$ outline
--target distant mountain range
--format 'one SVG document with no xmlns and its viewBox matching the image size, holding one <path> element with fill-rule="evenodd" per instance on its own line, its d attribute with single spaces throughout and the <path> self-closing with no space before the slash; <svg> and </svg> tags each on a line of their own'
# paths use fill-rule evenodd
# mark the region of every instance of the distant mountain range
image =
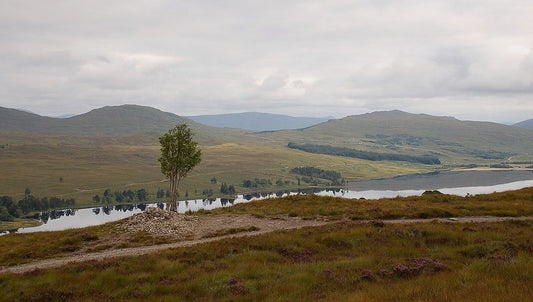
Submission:
<svg viewBox="0 0 533 302">
<path fill-rule="evenodd" d="M 299 129 L 309 127 L 333 119 L 332 117 L 317 118 L 311 117 L 295 117 L 286 115 L 252 112 L 244 112 L 242 113 L 238 113 L 211 115 L 188 116 L 187 118 L 206 125 L 217 127 L 222 127 L 237 128 L 255 131 L 273 131 L 287 129 Z"/>
<path fill-rule="evenodd" d="M 519 154 L 528 154 L 533 148 L 533 134 L 530 130 L 491 122 L 461 121 L 451 117 L 441 117 L 422 114 L 413 114 L 396 110 L 392 111 L 376 112 L 352 116 L 330 121 L 301 130 L 285 131 L 270 134 L 270 137 L 289 138 L 293 143 L 327 145 L 386 153 L 391 152 L 414 155 L 433 155 L 441 158 L 446 157 L 455 158 L 459 160 L 470 158 L 504 160 Z"/>
<path fill-rule="evenodd" d="M 0 131 L 53 135 L 122 137 L 148 133 L 147 137 L 156 138 L 178 123 L 187 123 L 201 142 L 242 142 L 246 140 L 257 143 L 268 141 L 272 143 L 286 145 L 290 142 L 301 144 L 309 143 L 354 148 L 368 151 L 418 155 L 432 154 L 436 156 L 468 157 L 499 160 L 518 154 L 524 154 L 533 149 L 533 132 L 527 129 L 487 122 L 461 121 L 451 117 L 441 117 L 422 114 L 413 114 L 395 110 L 350 116 L 336 120 L 329 120 L 313 118 L 298 118 L 280 115 L 256 113 L 246 113 L 186 118 L 146 106 L 130 105 L 108 106 L 68 118 L 50 118 L 18 110 L 0 107 Z M 205 125 L 201 122 L 228 127 L 240 127 L 262 132 L 253 133 L 242 129 L 226 128 Z M 270 131 L 283 128 L 299 128 L 295 130 Z"/>
<path fill-rule="evenodd" d="M 206 132 L 217 132 L 216 129 L 195 122 L 189 119 L 170 113 L 164 112 L 154 108 L 144 106 L 132 105 L 124 105 L 120 106 L 107 106 L 93 110 L 87 113 L 65 118 L 58 118 L 46 117 L 24 111 L 0 107 L 0 130 L 9 131 L 24 131 L 35 133 L 65 135 L 115 136 L 127 136 L 139 133 L 163 133 L 167 131 L 175 125 L 181 123 L 187 123 L 196 132 L 208 135 Z"/>
<path fill-rule="evenodd" d="M 524 128 L 531 129 L 533 129 L 533 119 L 529 119 L 515 124 L 513 126 Z"/>
<path fill-rule="evenodd" d="M 326 170 L 335 170 L 349 181 L 378 178 L 476 165 L 527 165 L 533 161 L 533 130 L 494 123 L 458 120 L 452 117 L 443 117 L 394 111 L 375 112 L 326 121 L 311 126 L 297 125 L 301 129 L 272 131 L 248 130 L 208 126 L 190 119 L 149 107 L 132 105 L 102 107 L 83 114 L 67 118 L 50 118 L 14 109 L 0 108 L 0 171 L 11 171 L 0 175 L 0 193 L 18 194 L 28 187 L 35 191 L 64 193 L 86 188 L 92 189 L 110 187 L 125 188 L 123 184 L 144 183 L 155 191 L 160 185 L 161 175 L 157 162 L 159 151 L 158 137 L 179 123 L 187 123 L 193 131 L 204 155 L 203 163 L 191 178 L 188 187 L 190 193 L 218 189 L 209 180 L 215 178 L 237 185 L 247 179 L 264 179 L 294 181 L 296 177 L 290 168 L 311 166 Z M 260 115 L 245 114 L 259 121 Z M 253 128 L 240 122 L 239 127 Z M 60 177 L 70 180 L 58 183 Z M 431 159 L 433 164 L 426 164 L 426 159 Z M 279 128 L 289 127 L 285 124 Z"/>
</svg>

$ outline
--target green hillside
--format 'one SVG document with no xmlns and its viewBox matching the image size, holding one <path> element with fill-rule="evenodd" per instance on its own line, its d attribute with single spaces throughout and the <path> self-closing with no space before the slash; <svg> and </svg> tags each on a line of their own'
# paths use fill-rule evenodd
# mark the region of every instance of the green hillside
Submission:
<svg viewBox="0 0 533 302">
<path fill-rule="evenodd" d="M 181 123 L 187 123 L 202 141 L 217 140 L 222 137 L 221 134 L 231 137 L 235 135 L 240 135 L 245 132 L 235 129 L 224 129 L 207 126 L 177 115 L 146 106 L 130 105 L 108 106 L 93 110 L 87 113 L 67 118 L 50 118 L 17 110 L 0 107 L 0 131 L 7 133 L 21 133 L 25 135 L 55 136 L 55 137 L 67 135 L 71 137 L 98 138 L 97 140 L 106 140 L 102 137 L 111 137 L 115 138 L 133 136 L 147 133 L 151 136 L 156 138 L 161 134 L 167 131 L 175 125 Z"/>
<path fill-rule="evenodd" d="M 386 112 L 378 112 L 332 120 L 300 131 L 284 131 L 269 135 L 281 140 L 302 144 L 326 145 L 351 148 L 358 150 L 367 151 L 437 157 L 446 165 L 451 165 L 473 163 L 487 163 L 505 161 L 509 159 L 517 161 L 531 160 L 531 151 L 533 147 L 533 134 L 530 130 L 488 122 L 462 121 L 449 117 L 439 117 L 422 114 L 412 114 L 399 111 L 390 111 Z"/>
<path fill-rule="evenodd" d="M 97 109 L 85 114 L 64 119 L 49 118 L 11 109 L 0 108 L 0 194 L 22 198 L 27 187 L 37 196 L 50 196 L 75 197 L 80 205 L 91 205 L 93 195 L 101 194 L 107 189 L 119 191 L 144 188 L 153 196 L 160 187 L 166 189 L 167 185 L 160 171 L 157 159 L 160 155 L 158 137 L 176 124 L 185 122 L 191 127 L 203 152 L 203 160 L 184 182 L 182 188 L 182 198 L 203 198 L 220 195 L 221 184 L 234 185 L 237 192 L 286 190 L 313 185 L 324 186 L 332 183 L 329 179 L 311 178 L 292 172 L 295 167 L 312 167 L 341 174 L 342 180 L 350 182 L 432 171 L 475 164 L 484 166 L 523 163 L 533 160 L 533 134 L 530 130 L 490 123 L 460 121 L 453 118 L 411 114 L 398 111 L 372 113 L 330 121 L 305 129 L 258 133 L 237 129 L 211 127 L 149 107 L 126 105 Z M 288 148 L 289 143 L 326 146 L 333 150 L 353 150 L 349 154 L 362 154 L 367 157 L 348 157 L 333 153 L 319 154 Z M 367 160 L 377 155 L 380 160 Z"/>
</svg>

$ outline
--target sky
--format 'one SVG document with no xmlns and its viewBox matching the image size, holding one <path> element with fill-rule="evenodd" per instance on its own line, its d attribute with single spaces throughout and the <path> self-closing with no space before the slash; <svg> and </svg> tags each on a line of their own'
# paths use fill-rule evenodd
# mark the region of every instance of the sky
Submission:
<svg viewBox="0 0 533 302">
<path fill-rule="evenodd" d="M 443 116 L 453 116 L 459 119 L 513 123 L 533 118 L 533 0 L 484 1 L 418 0 L 239 1 L 227 0 L 163 1 L 63 0 L 0 0 L 0 107 L 25 109 L 41 115 L 52 116 L 83 113 L 108 105 L 136 104 L 149 106 L 184 116 L 254 111 L 298 116 L 339 117 L 383 110 L 399 110 Z"/>
</svg>

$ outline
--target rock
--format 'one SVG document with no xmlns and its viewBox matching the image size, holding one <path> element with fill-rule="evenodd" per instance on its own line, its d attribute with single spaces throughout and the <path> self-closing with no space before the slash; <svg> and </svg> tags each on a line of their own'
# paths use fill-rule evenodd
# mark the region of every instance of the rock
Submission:
<svg viewBox="0 0 533 302">
<path fill-rule="evenodd" d="M 149 233 L 154 236 L 169 236 L 183 239 L 189 237 L 193 234 L 193 230 L 198 226 L 198 216 L 193 216 L 185 215 L 165 210 L 155 207 L 149 207 L 142 213 L 137 214 L 127 219 L 116 227 L 123 231 L 135 233 L 144 231 Z"/>
</svg>

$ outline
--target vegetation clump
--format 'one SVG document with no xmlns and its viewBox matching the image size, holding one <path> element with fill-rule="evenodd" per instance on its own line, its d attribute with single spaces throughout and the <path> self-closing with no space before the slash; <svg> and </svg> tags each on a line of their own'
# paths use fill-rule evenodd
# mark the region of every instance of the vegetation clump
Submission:
<svg viewBox="0 0 533 302">
<path fill-rule="evenodd" d="M 199 164 L 201 160 L 201 151 L 198 147 L 198 143 L 193 140 L 193 135 L 191 129 L 185 124 L 179 124 L 160 137 L 159 141 L 161 145 L 161 156 L 159 160 L 161 167 L 161 171 L 170 181 L 170 198 L 171 210 L 177 211 L 177 199 L 179 186 L 181 182 L 195 166 Z"/>
<path fill-rule="evenodd" d="M 395 275 L 399 277 L 414 277 L 419 275 L 423 273 L 433 273 L 445 270 L 447 267 L 443 264 L 435 259 L 424 257 L 417 257 L 410 259 L 412 265 L 410 266 L 400 263 L 394 265 L 392 270 Z"/>
<path fill-rule="evenodd" d="M 327 145 L 305 144 L 298 144 L 291 142 L 287 146 L 292 149 L 298 149 L 306 152 L 320 154 L 357 158 L 372 161 L 381 161 L 385 160 L 396 161 L 401 161 L 431 165 L 439 165 L 442 163 L 438 158 L 430 156 L 416 156 L 403 154 L 389 153 L 380 153 L 376 152 L 359 150 L 343 147 L 336 147 Z"/>
<path fill-rule="evenodd" d="M 66 199 L 57 197 L 46 197 L 40 198 L 30 194 L 30 192 L 21 199 L 15 202 L 11 196 L 0 196 L 0 221 L 12 221 L 16 218 L 20 217 L 33 211 L 44 211 L 57 208 L 71 207 L 75 205 L 75 198 L 70 198 Z"/>
<path fill-rule="evenodd" d="M 303 167 L 296 167 L 291 169 L 291 173 L 296 173 L 305 176 L 302 180 L 307 183 L 314 182 L 316 178 L 330 180 L 332 185 L 341 185 L 345 183 L 345 182 L 340 173 L 332 170 L 325 170 L 318 168 L 310 166 Z"/>
</svg>

